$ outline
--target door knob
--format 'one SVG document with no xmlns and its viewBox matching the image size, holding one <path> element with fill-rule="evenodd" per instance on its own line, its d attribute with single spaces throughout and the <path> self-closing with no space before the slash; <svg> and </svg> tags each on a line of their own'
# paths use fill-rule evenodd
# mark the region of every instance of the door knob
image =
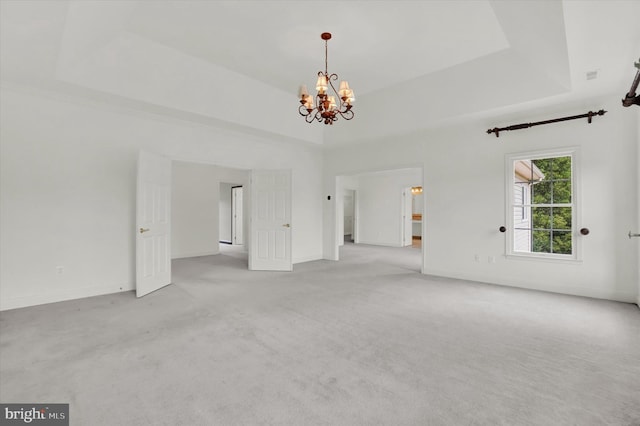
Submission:
<svg viewBox="0 0 640 426">
<path fill-rule="evenodd" d="M 141 234 L 145 232 L 147 232 L 151 229 L 145 228 L 140 228 L 139 231 Z"/>
<path fill-rule="evenodd" d="M 632 233 L 630 230 L 628 234 L 629 239 L 633 237 L 640 237 L 640 233 Z"/>
<path fill-rule="evenodd" d="M 286 223 L 288 224 L 281 225 L 284 227 L 290 228 L 290 224 Z"/>
</svg>

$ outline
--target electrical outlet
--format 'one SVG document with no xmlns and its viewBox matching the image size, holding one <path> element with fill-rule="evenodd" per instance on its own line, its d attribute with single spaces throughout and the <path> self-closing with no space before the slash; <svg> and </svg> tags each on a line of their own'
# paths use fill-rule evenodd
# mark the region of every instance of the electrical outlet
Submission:
<svg viewBox="0 0 640 426">
<path fill-rule="evenodd" d="M 64 267 L 62 266 L 56 266 L 56 270 L 57 274 L 62 274 L 64 271 Z"/>
<path fill-rule="evenodd" d="M 479 254 L 475 254 L 474 258 L 475 262 L 480 262 L 480 256 Z"/>
</svg>

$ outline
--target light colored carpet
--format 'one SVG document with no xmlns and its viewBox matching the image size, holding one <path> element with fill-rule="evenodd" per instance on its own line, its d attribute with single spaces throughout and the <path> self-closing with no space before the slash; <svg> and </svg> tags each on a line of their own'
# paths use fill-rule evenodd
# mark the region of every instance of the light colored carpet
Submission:
<svg viewBox="0 0 640 426">
<path fill-rule="evenodd" d="M 297 265 L 292 273 L 246 271 L 246 254 L 236 253 L 174 261 L 174 284 L 138 300 L 130 292 L 4 312 L 0 314 L 0 401 L 5 402 L 70 402 L 72 425 L 603 425 L 640 425 L 640 310 L 634 305 L 424 276 L 418 274 L 420 250 L 345 245 L 341 262 L 318 261 Z"/>
</svg>

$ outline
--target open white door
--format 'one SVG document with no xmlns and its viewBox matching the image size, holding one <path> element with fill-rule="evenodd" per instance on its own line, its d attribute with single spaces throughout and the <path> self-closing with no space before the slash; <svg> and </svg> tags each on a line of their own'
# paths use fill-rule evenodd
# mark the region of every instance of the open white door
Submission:
<svg viewBox="0 0 640 426">
<path fill-rule="evenodd" d="M 403 227 L 402 246 L 410 246 L 412 245 L 413 209 L 413 201 L 411 189 L 410 187 L 403 189 L 402 198 L 403 205 L 402 210 L 402 219 Z"/>
<path fill-rule="evenodd" d="M 138 161 L 137 188 L 136 235 L 136 296 L 141 297 L 169 284 L 171 280 L 170 232 L 171 182 L 171 160 L 161 156 L 140 150 Z"/>
<path fill-rule="evenodd" d="M 232 222 L 231 235 L 232 244 L 237 245 L 244 245 L 243 230 L 243 187 L 241 186 L 232 187 L 231 206 L 232 204 Z"/>
<path fill-rule="evenodd" d="M 251 211 L 249 263 L 249 270 L 265 270 L 292 271 L 291 234 L 291 170 L 253 170 L 251 181 Z"/>
</svg>

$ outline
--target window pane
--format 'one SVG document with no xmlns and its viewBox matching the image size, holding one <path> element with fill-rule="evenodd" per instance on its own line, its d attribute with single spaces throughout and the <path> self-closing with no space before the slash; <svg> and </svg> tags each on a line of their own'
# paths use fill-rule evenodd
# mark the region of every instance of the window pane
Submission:
<svg viewBox="0 0 640 426">
<path fill-rule="evenodd" d="M 532 212 L 533 228 L 536 229 L 547 229 L 551 228 L 551 208 L 547 207 L 531 207 Z"/>
<path fill-rule="evenodd" d="M 551 253 L 551 231 L 533 231 L 533 245 L 532 252 Z"/>
<path fill-rule="evenodd" d="M 567 156 L 568 157 L 558 157 L 552 159 L 552 177 L 554 180 L 565 179 L 571 179 L 571 157 Z"/>
<path fill-rule="evenodd" d="M 532 185 L 533 199 L 532 204 L 551 204 L 551 182 L 544 180 L 540 182 Z"/>
<path fill-rule="evenodd" d="M 546 179 L 550 179 L 551 177 L 552 169 L 552 165 L 551 163 L 552 159 L 537 159 L 532 161 L 533 164 L 538 167 L 539 170 L 545 175 Z"/>
<path fill-rule="evenodd" d="M 555 204 L 564 203 L 571 203 L 571 181 L 559 181 L 553 183 L 553 198 L 552 202 Z"/>
<path fill-rule="evenodd" d="M 522 159 L 513 162 L 513 174 L 514 189 L 511 200 L 513 237 L 511 248 L 513 252 L 572 254 L 572 242 L 574 231 L 572 221 L 573 207 L 572 155 L 568 156 L 531 159 Z"/>
<path fill-rule="evenodd" d="M 572 216 L 571 207 L 552 207 L 553 221 L 553 229 L 560 230 L 571 230 Z"/>
<path fill-rule="evenodd" d="M 560 254 L 572 254 L 572 236 L 570 231 L 553 231 L 553 252 Z"/>
</svg>

